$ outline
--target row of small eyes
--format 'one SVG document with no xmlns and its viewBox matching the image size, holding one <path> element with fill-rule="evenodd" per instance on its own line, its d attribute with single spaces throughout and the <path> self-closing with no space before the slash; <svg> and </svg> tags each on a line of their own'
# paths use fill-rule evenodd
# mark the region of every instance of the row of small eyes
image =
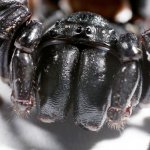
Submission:
<svg viewBox="0 0 150 150">
<path fill-rule="evenodd" d="M 78 26 L 76 29 L 76 33 L 80 34 L 83 30 L 84 32 L 85 30 L 86 34 L 92 34 L 92 30 L 91 27 L 89 27 L 83 28 L 82 26 Z M 60 23 L 58 20 L 55 24 L 55 26 L 58 26 Z"/>
<path fill-rule="evenodd" d="M 86 34 L 92 34 L 92 29 L 89 27 L 83 28 L 82 26 L 78 26 L 76 30 L 76 31 L 78 34 L 85 30 Z"/>
</svg>

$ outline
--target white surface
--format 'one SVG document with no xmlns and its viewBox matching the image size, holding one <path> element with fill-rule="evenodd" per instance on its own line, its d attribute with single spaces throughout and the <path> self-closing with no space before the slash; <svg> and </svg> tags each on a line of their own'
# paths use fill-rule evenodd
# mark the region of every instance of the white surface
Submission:
<svg viewBox="0 0 150 150">
<path fill-rule="evenodd" d="M 26 120 L 16 117 L 13 113 L 11 109 L 9 97 L 11 92 L 9 88 L 0 81 L 0 91 L 5 101 L 4 105 L 0 109 L 0 150 L 148 150 L 150 142 L 150 108 L 143 109 L 133 116 L 124 130 L 125 131 L 116 131 L 109 129 L 105 127 L 98 133 L 91 132 L 83 130 L 79 127 L 75 126 L 70 116 L 65 122 L 60 122 L 52 124 L 47 124 L 41 123 L 35 119 L 27 118 Z"/>
</svg>

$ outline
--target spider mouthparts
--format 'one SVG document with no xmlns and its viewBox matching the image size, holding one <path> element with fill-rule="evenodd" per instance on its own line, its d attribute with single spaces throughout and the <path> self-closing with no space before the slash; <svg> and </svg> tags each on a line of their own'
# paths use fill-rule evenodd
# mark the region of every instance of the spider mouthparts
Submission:
<svg viewBox="0 0 150 150">
<path fill-rule="evenodd" d="M 21 116 L 25 116 L 30 113 L 30 112 L 34 105 L 34 99 L 31 95 L 30 98 L 25 100 L 26 99 L 20 99 L 14 98 L 16 97 L 12 95 L 11 98 L 11 99 L 13 103 L 13 107 L 15 112 Z"/>
<path fill-rule="evenodd" d="M 123 128 L 125 124 L 126 124 L 128 119 L 131 115 L 132 111 L 132 107 L 128 107 L 124 109 L 119 108 L 115 107 L 111 107 L 108 109 L 107 116 L 107 123 L 111 128 L 118 129 Z"/>
<path fill-rule="evenodd" d="M 50 119 L 50 118 L 47 114 L 47 117 L 46 115 L 44 116 L 39 116 L 37 117 L 41 122 L 48 123 L 52 123 L 56 121 L 52 119 Z"/>
<path fill-rule="evenodd" d="M 87 122 L 89 123 L 81 123 L 78 125 L 85 129 L 92 131 L 97 132 L 100 130 L 101 126 L 99 124 L 91 122 Z"/>
<path fill-rule="evenodd" d="M 53 110 L 53 114 L 52 112 L 51 115 L 46 114 L 44 113 L 40 113 L 37 117 L 39 120 L 45 123 L 51 123 L 64 119 L 64 115 L 57 114 L 59 113 L 54 111 Z"/>
</svg>

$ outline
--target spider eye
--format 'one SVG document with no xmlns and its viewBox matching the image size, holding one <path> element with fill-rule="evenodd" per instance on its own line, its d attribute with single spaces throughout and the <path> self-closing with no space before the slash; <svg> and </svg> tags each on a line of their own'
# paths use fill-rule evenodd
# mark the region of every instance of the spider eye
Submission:
<svg viewBox="0 0 150 150">
<path fill-rule="evenodd" d="M 57 36 L 57 31 L 55 30 L 51 30 L 50 33 L 51 36 L 53 37 Z"/>
<path fill-rule="evenodd" d="M 92 32 L 91 28 L 89 27 L 87 27 L 86 30 L 86 34 L 91 34 Z"/>
<path fill-rule="evenodd" d="M 82 31 L 82 27 L 80 26 L 78 27 L 77 27 L 76 31 L 77 33 L 81 33 Z"/>
<path fill-rule="evenodd" d="M 58 26 L 60 23 L 60 21 L 56 21 L 55 25 Z"/>
</svg>

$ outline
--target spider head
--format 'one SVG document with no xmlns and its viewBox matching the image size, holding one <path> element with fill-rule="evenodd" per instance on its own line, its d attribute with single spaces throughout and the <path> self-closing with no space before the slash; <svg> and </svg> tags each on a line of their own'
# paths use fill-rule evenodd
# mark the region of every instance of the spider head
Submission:
<svg viewBox="0 0 150 150">
<path fill-rule="evenodd" d="M 11 100 L 13 103 L 13 107 L 14 111 L 20 116 L 22 117 L 26 117 L 29 113 L 30 114 L 32 107 L 33 109 L 34 103 L 34 98 L 32 96 L 28 99 L 30 100 L 19 99 L 15 99 L 17 98 L 13 95 L 13 92 L 11 96 Z"/>
<path fill-rule="evenodd" d="M 76 12 L 78 13 L 74 13 L 67 18 L 68 19 L 63 19 L 59 21 L 58 21 L 48 30 L 46 34 L 47 34 L 49 38 L 53 38 L 59 40 L 63 39 L 64 40 L 71 41 L 74 43 L 88 44 L 89 43 L 95 44 L 100 43 L 104 44 L 105 42 L 107 45 L 111 45 L 112 42 L 116 40 L 117 36 L 114 30 L 111 26 L 104 18 L 99 15 L 93 13 L 87 12 Z"/>
</svg>

